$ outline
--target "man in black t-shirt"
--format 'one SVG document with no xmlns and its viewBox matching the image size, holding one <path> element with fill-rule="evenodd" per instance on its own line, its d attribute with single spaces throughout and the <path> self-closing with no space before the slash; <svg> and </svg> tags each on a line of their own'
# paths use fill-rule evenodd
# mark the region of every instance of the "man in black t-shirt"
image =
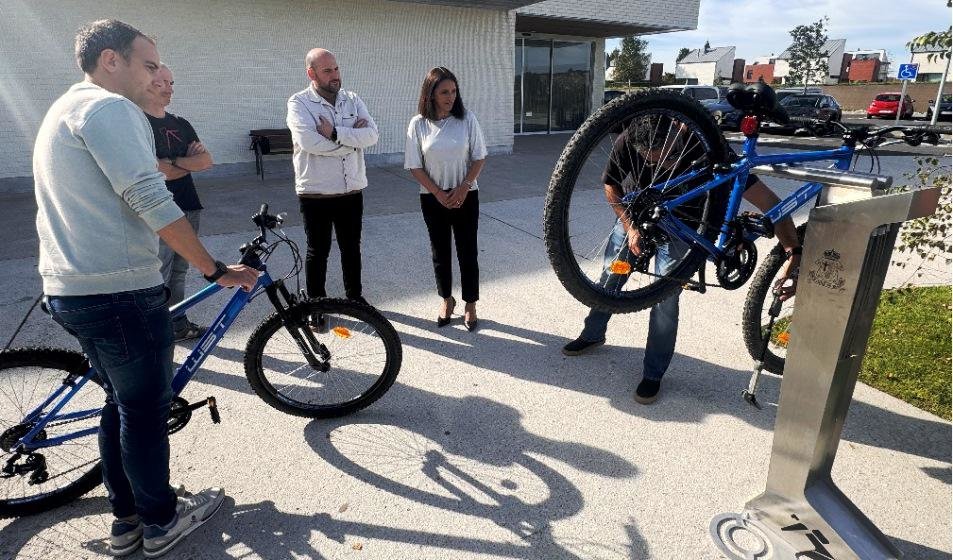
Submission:
<svg viewBox="0 0 953 560">
<path fill-rule="evenodd" d="M 185 119 L 164 110 L 172 101 L 174 80 L 170 69 L 163 63 L 155 76 L 142 107 L 153 129 L 159 170 L 165 174 L 167 188 L 172 192 L 174 200 L 183 212 L 194 229 L 198 234 L 202 206 L 196 191 L 191 173 L 210 169 L 213 164 L 211 155 L 204 147 L 191 124 Z M 188 262 L 160 240 L 159 256 L 162 262 L 162 273 L 164 281 L 170 292 L 170 306 L 181 302 L 184 298 L 185 277 L 189 267 Z M 192 323 L 183 315 L 173 323 L 176 342 L 200 337 L 207 328 Z"/>
<path fill-rule="evenodd" d="M 633 121 L 615 140 L 602 179 L 606 199 L 617 215 L 617 220 L 608 241 L 604 255 L 604 265 L 600 283 L 610 289 L 623 286 L 629 276 L 609 273 L 611 262 L 618 260 L 629 261 L 641 253 L 639 229 L 631 224 L 631 218 L 620 203 L 626 193 L 639 190 L 681 176 L 690 170 L 691 164 L 705 156 L 704 147 L 680 124 L 665 116 L 652 116 Z M 635 401 L 649 405 L 657 399 L 661 380 L 673 357 L 677 334 L 679 306 L 679 292 L 651 307 L 643 364 L 643 377 L 634 394 Z M 578 355 L 603 343 L 611 314 L 591 309 L 580 336 L 564 346 L 562 352 L 570 356 Z M 786 297 L 793 295 L 797 267 L 800 261 L 799 243 L 793 221 L 789 218 L 776 223 L 777 238 L 790 256 L 782 277 L 792 279 L 784 287 L 789 291 Z M 656 247 L 654 274 L 665 275 L 690 249 L 683 241 L 673 239 Z M 743 197 L 764 212 L 780 202 L 777 196 L 753 174 L 749 174 Z M 691 201 L 680 207 L 681 211 L 692 213 Z"/>
</svg>

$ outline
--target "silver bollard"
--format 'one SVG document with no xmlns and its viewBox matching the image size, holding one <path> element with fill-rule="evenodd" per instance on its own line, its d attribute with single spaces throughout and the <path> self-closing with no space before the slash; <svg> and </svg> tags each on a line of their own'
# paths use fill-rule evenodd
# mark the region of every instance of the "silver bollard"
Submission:
<svg viewBox="0 0 953 560">
<path fill-rule="evenodd" d="M 803 169 L 797 171 L 803 179 L 834 184 L 825 188 L 819 205 L 810 212 L 798 288 L 765 491 L 745 504 L 742 514 L 728 513 L 714 517 L 709 528 L 714 543 L 726 557 L 735 560 L 875 560 L 900 558 L 900 554 L 881 531 L 833 483 L 831 472 L 892 252 L 901 223 L 935 213 L 941 190 L 935 188 L 885 195 L 890 179 L 839 172 L 827 178 Z M 758 169 L 758 174 L 789 175 L 790 169 Z"/>
</svg>

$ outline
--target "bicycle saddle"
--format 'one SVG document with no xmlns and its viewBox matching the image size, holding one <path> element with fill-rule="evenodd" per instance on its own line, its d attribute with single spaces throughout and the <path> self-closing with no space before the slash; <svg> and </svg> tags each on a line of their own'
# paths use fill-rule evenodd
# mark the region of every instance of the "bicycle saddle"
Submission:
<svg viewBox="0 0 953 560">
<path fill-rule="evenodd" d="M 767 84 L 759 82 L 746 86 L 741 83 L 735 83 L 730 86 L 727 96 L 727 101 L 735 108 L 742 111 L 747 115 L 752 114 L 764 119 L 770 120 L 780 124 L 787 124 L 790 120 L 784 108 L 779 105 L 774 90 Z"/>
</svg>

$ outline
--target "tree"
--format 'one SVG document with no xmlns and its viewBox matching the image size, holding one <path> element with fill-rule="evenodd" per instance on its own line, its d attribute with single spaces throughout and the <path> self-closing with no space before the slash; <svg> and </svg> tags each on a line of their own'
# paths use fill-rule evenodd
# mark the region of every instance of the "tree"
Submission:
<svg viewBox="0 0 953 560">
<path fill-rule="evenodd" d="M 829 54 L 822 49 L 827 41 L 826 27 L 828 20 L 827 16 L 809 25 L 799 25 L 790 31 L 793 41 L 791 46 L 788 50 L 789 76 L 790 82 L 803 84 L 806 92 L 807 85 L 812 82 L 817 82 L 823 79 L 828 73 L 828 65 L 827 58 Z"/>
<path fill-rule="evenodd" d="M 650 58 L 649 54 L 646 51 L 647 41 L 635 36 L 622 38 L 621 46 L 621 50 L 616 60 L 614 77 L 616 81 L 644 81 Z"/>
<path fill-rule="evenodd" d="M 679 62 L 688 55 L 691 51 L 691 49 L 684 47 L 682 47 L 679 51 L 675 62 Z"/>
</svg>

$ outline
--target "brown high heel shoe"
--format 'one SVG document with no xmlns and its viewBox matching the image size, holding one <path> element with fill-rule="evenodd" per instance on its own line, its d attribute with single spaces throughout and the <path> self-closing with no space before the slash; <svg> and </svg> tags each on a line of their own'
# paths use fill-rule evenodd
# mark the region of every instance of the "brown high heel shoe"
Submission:
<svg viewBox="0 0 953 560">
<path fill-rule="evenodd" d="M 452 296 L 449 298 L 450 302 L 447 308 L 447 314 L 444 316 L 437 316 L 436 323 L 437 327 L 443 327 L 447 325 L 451 322 L 452 318 L 452 314 L 456 304 L 456 299 Z"/>
<path fill-rule="evenodd" d="M 468 331 L 472 332 L 476 330 L 478 326 L 479 321 L 476 315 L 475 307 L 475 303 L 468 303 L 465 308 L 464 324 Z"/>
</svg>

